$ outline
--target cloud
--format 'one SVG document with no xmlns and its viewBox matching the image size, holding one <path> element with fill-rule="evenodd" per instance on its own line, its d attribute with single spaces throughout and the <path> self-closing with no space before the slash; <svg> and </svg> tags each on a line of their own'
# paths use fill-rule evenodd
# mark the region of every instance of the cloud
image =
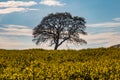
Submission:
<svg viewBox="0 0 120 80">
<path fill-rule="evenodd" d="M 7 35 L 20 36 L 32 36 L 32 29 L 26 26 L 16 25 L 3 25 L 6 27 L 0 28 L 0 31 L 1 29 L 0 35 Z"/>
<path fill-rule="evenodd" d="M 64 6 L 66 4 L 64 3 L 59 2 L 61 1 L 55 0 L 41 0 L 40 4 L 46 5 L 49 6 Z"/>
<path fill-rule="evenodd" d="M 25 8 L 7 8 L 5 9 L 0 9 L 0 14 L 7 14 L 15 12 L 27 11 L 26 10 Z M 27 10 L 28 10 L 28 9 L 27 8 Z"/>
<path fill-rule="evenodd" d="M 16 12 L 26 11 L 33 10 L 38 10 L 36 9 L 24 8 L 6 8 L 4 9 L 0 9 L 0 14 L 6 14 L 14 12 Z"/>
<path fill-rule="evenodd" d="M 88 45 L 96 45 L 96 46 L 100 47 L 100 45 L 100 44 L 107 43 L 103 45 L 105 46 L 101 46 L 102 47 L 108 47 L 112 45 L 119 44 L 120 42 L 120 35 L 119 37 L 120 33 L 120 32 L 108 32 L 106 33 L 93 34 L 89 34 L 85 36 L 81 35 L 80 36 L 88 42 Z M 91 47 L 92 47 L 93 46 L 91 46 Z M 99 46 L 98 46 L 98 45 L 99 45 Z"/>
<path fill-rule="evenodd" d="M 116 21 L 120 21 L 120 18 L 115 18 L 112 20 Z"/>
<path fill-rule="evenodd" d="M 36 5 L 37 3 L 33 1 L 26 2 L 18 1 L 8 1 L 6 2 L 0 2 L 0 7 L 4 8 L 5 6 L 5 8 L 12 7 L 26 7 Z"/>
<path fill-rule="evenodd" d="M 92 24 L 87 24 L 88 27 L 120 27 L 120 21 L 119 23 L 120 19 L 120 18 L 114 18 L 113 21 L 109 22 L 105 22 Z"/>
<path fill-rule="evenodd" d="M 9 49 L 14 47 L 15 48 L 16 47 L 17 49 L 19 45 L 20 46 L 24 45 L 24 43 L 18 41 L 12 40 L 9 38 L 4 36 L 0 36 L 0 46 L 1 44 L 0 48 Z"/>
<path fill-rule="evenodd" d="M 88 27 L 120 27 L 120 22 L 105 22 L 103 23 L 99 23 L 91 24 L 87 24 Z"/>
<path fill-rule="evenodd" d="M 33 44 L 31 39 L 28 39 L 24 37 L 19 37 L 19 40 L 18 40 L 14 37 L 15 38 L 11 38 L 6 36 L 0 36 L 0 49 L 25 49 L 34 48 L 38 48 L 40 47 Z M 24 39 L 22 38 L 29 40 L 27 41 L 23 41 L 20 39 Z"/>
<path fill-rule="evenodd" d="M 32 6 L 38 4 L 36 2 L 32 1 L 27 2 L 17 1 L 9 1 L 5 2 L 0 2 L 0 6 L 1 10 L 0 8 L 0 14 L 7 14 L 15 12 L 20 12 L 32 10 L 37 10 L 39 9 L 26 8 L 27 7 Z"/>
</svg>

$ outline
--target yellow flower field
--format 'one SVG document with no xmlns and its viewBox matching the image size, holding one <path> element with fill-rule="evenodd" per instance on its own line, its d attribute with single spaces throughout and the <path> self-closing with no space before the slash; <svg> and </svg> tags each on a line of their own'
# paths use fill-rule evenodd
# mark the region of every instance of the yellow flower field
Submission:
<svg viewBox="0 0 120 80">
<path fill-rule="evenodd" d="M 96 49 L 92 49 L 76 50 L 48 50 L 38 49 L 20 50 L 0 50 L 0 80 L 120 80 L 120 48 L 100 48 Z"/>
</svg>

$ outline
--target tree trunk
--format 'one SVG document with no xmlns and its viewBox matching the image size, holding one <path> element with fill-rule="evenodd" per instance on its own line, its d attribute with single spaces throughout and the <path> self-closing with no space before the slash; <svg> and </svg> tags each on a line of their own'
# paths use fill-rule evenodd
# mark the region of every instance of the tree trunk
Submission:
<svg viewBox="0 0 120 80">
<path fill-rule="evenodd" d="M 54 50 L 57 50 L 58 46 L 58 44 L 55 44 Z"/>
</svg>

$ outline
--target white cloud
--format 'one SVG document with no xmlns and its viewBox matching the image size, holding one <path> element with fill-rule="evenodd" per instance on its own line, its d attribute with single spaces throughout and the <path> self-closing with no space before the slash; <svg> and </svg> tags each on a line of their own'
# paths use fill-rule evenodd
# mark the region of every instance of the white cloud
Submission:
<svg viewBox="0 0 120 80">
<path fill-rule="evenodd" d="M 39 46 L 34 45 L 34 42 L 33 44 L 31 38 L 30 40 L 26 38 L 24 38 L 25 39 L 29 40 L 25 42 L 20 40 L 23 39 L 23 38 L 24 37 L 20 37 L 18 41 L 15 37 L 13 38 L 12 38 L 5 36 L 0 36 L 0 49 L 24 49 L 35 48 L 39 48 Z"/>
<path fill-rule="evenodd" d="M 105 22 L 103 23 L 99 23 L 91 24 L 87 24 L 88 27 L 120 27 L 120 22 Z"/>
<path fill-rule="evenodd" d="M 120 18 L 113 18 L 115 19 L 111 19 L 114 21 L 108 22 L 96 23 L 91 24 L 87 24 L 88 27 L 120 27 Z"/>
<path fill-rule="evenodd" d="M 6 8 L 4 9 L 0 9 L 0 14 L 6 14 L 14 12 L 20 12 L 23 11 L 21 12 L 32 10 L 39 10 L 37 9 L 24 8 Z"/>
<path fill-rule="evenodd" d="M 37 3 L 33 1 L 26 2 L 18 1 L 9 1 L 5 2 L 0 2 L 0 7 L 3 7 L 1 8 L 6 7 L 26 7 L 36 5 Z"/>
<path fill-rule="evenodd" d="M 115 18 L 112 20 L 116 21 L 120 21 L 120 18 Z"/>
<path fill-rule="evenodd" d="M 15 47 L 18 48 L 17 46 L 21 46 L 25 43 L 14 41 L 16 40 L 12 40 L 7 37 L 3 36 L 0 36 L 0 46 L 1 44 L 0 48 L 9 49 L 14 47 L 15 49 Z"/>
<path fill-rule="evenodd" d="M 61 1 L 55 0 L 41 0 L 40 4 L 46 5 L 49 6 L 64 6 L 66 4 L 64 3 L 59 2 Z"/>
<path fill-rule="evenodd" d="M 21 36 L 32 36 L 32 29 L 26 26 L 16 25 L 5 25 L 5 27 L 4 28 L 0 28 L 0 30 L 2 30 L 0 33 L 0 35 L 8 35 Z"/>
<path fill-rule="evenodd" d="M 37 3 L 33 1 L 26 2 L 18 1 L 8 1 L 6 2 L 0 2 L 0 6 L 1 10 L 0 8 L 0 14 L 7 14 L 15 12 L 19 12 L 23 11 L 21 12 L 25 11 L 34 10 L 39 10 L 37 9 L 25 8 L 33 5 L 36 5 Z"/>
<path fill-rule="evenodd" d="M 6 8 L 4 9 L 0 9 L 0 14 L 6 14 L 14 12 L 19 12 L 27 10 L 24 8 Z"/>
<path fill-rule="evenodd" d="M 26 26 L 20 25 L 16 25 L 11 24 L 7 25 L 3 25 L 3 26 L 7 26 L 7 27 L 11 28 L 15 27 L 13 28 L 29 28 Z"/>
<path fill-rule="evenodd" d="M 103 47 L 108 47 L 113 45 L 118 44 L 120 43 L 120 35 L 119 37 L 120 33 L 118 32 L 111 32 L 107 33 L 109 32 L 105 33 L 93 34 L 89 34 L 85 36 L 81 35 L 80 36 L 88 42 L 88 45 L 92 45 L 96 45 L 96 46 L 103 43 L 107 43 L 103 45 L 105 46 L 101 46 Z M 100 47 L 99 45 L 98 47 Z M 92 47 L 93 46 L 91 46 L 91 47 Z"/>
</svg>

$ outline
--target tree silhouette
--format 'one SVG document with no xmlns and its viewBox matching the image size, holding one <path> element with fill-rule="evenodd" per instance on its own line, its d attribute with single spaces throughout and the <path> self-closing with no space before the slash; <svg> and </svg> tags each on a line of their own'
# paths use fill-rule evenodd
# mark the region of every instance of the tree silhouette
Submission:
<svg viewBox="0 0 120 80">
<path fill-rule="evenodd" d="M 66 12 L 64 13 L 58 13 L 54 14 L 52 13 L 42 19 L 41 23 L 34 28 L 33 30 L 33 34 L 34 38 L 33 41 L 35 41 L 37 45 L 38 44 L 42 42 L 45 42 L 49 40 L 51 41 L 50 44 L 50 46 L 55 45 L 54 50 L 58 50 L 57 49 L 60 45 L 66 41 L 79 44 L 80 42 L 80 44 L 87 43 L 86 41 L 79 37 L 81 36 L 78 34 L 84 34 L 82 35 L 88 34 L 85 31 L 86 28 L 85 23 L 86 23 L 84 18 L 76 16 L 73 17 L 70 13 Z"/>
</svg>

